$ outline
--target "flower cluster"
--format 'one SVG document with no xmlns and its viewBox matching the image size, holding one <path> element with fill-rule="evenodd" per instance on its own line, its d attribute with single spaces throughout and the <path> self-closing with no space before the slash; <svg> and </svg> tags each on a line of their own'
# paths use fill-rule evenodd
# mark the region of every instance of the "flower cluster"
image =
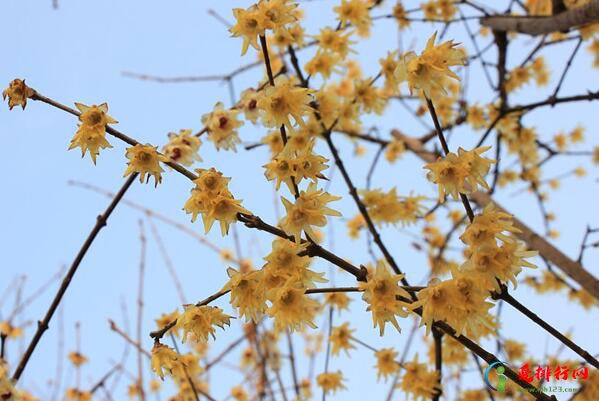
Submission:
<svg viewBox="0 0 599 401">
<path fill-rule="evenodd" d="M 318 386 L 323 390 L 325 394 L 332 393 L 334 394 L 338 390 L 346 388 L 343 383 L 343 376 L 341 370 L 336 372 L 332 372 L 324 373 L 319 374 L 316 379 Z"/>
<path fill-rule="evenodd" d="M 177 325 L 183 332 L 182 338 L 184 342 L 189 340 L 206 343 L 211 335 L 215 339 L 215 331 L 214 325 L 223 329 L 225 325 L 230 325 L 231 316 L 224 314 L 221 308 L 203 305 L 201 306 L 191 305 L 184 305 L 184 311 L 177 321 Z"/>
<path fill-rule="evenodd" d="M 329 194 L 321 189 L 317 189 L 316 184 L 311 183 L 306 191 L 301 191 L 294 204 L 282 196 L 282 200 L 286 210 L 286 215 L 282 221 L 281 226 L 288 234 L 292 235 L 297 243 L 301 243 L 301 232 L 303 231 L 312 238 L 317 237 L 312 226 L 317 226 L 321 227 L 326 225 L 326 216 L 342 216 L 339 212 L 332 209 L 326 206 L 327 203 L 340 199 L 340 197 Z"/>
<path fill-rule="evenodd" d="M 413 224 L 421 217 L 424 212 L 424 207 L 420 202 L 425 198 L 421 196 L 398 196 L 395 187 L 386 193 L 379 189 L 361 191 L 362 200 L 368 211 L 368 212 L 374 223 L 381 225 L 384 223 L 393 224 L 401 223 L 403 226 Z"/>
<path fill-rule="evenodd" d="M 489 187 L 484 178 L 489 171 L 491 166 L 495 161 L 480 156 L 490 147 L 480 147 L 470 151 L 466 151 L 460 147 L 457 154 L 450 152 L 444 158 L 440 158 L 435 162 L 425 165 L 424 168 L 429 170 L 427 177 L 430 181 L 438 185 L 439 201 L 444 202 L 446 194 L 451 195 L 453 199 L 458 199 L 459 194 L 468 194 L 476 191 L 479 186 L 489 190 Z"/>
<path fill-rule="evenodd" d="M 342 27 L 350 25 L 355 26 L 358 34 L 363 37 L 368 37 L 370 33 L 370 28 L 372 24 L 372 20 L 369 11 L 371 2 L 367 0 L 342 0 L 340 5 L 332 9 L 337 13 L 338 17 L 337 17 Z"/>
<path fill-rule="evenodd" d="M 202 162 L 202 160 L 198 153 L 200 147 L 202 143 L 199 137 L 193 135 L 191 129 L 181 129 L 178 134 L 173 132 L 168 134 L 169 142 L 162 148 L 162 152 L 168 160 L 182 165 L 189 166 L 191 165 L 196 161 Z"/>
<path fill-rule="evenodd" d="M 413 396 L 414 401 L 430 399 L 435 393 L 441 390 L 439 383 L 439 373 L 436 371 L 429 370 L 427 364 L 418 362 L 418 355 L 416 355 L 413 361 L 405 363 L 404 368 L 405 372 L 402 377 L 398 386 L 400 389 Z"/>
<path fill-rule="evenodd" d="M 422 307 L 420 326 L 426 325 L 427 333 L 431 330 L 434 321 L 444 321 L 454 328 L 458 334 L 466 333 L 470 335 L 478 336 L 481 328 L 485 323 L 489 310 L 494 304 L 485 301 L 490 293 L 480 286 L 477 280 L 466 273 L 454 270 L 450 279 L 442 280 L 435 278 L 430 281 L 427 287 L 418 292 L 418 300 L 410 305 L 410 309 L 415 310 Z"/>
<path fill-rule="evenodd" d="M 521 232 L 513 225 L 510 215 L 497 209 L 491 202 L 479 215 L 475 216 L 473 221 L 466 229 L 460 238 L 468 247 L 465 253 L 469 259 L 461 265 L 461 269 L 477 279 L 479 286 L 489 291 L 501 292 L 500 283 L 511 282 L 515 287 L 517 284 L 516 276 L 521 272 L 523 267 L 535 268 L 536 267 L 525 259 L 537 256 L 537 251 L 528 251 L 523 244 L 518 242 L 511 234 Z"/>
<path fill-rule="evenodd" d="M 296 244 L 284 239 L 275 239 L 272 244 L 272 251 L 265 257 L 266 263 L 262 269 L 243 272 L 228 268 L 230 279 L 221 291 L 231 290 L 231 305 L 238 309 L 240 316 L 245 316 L 246 320 L 258 321 L 265 313 L 274 318 L 275 330 L 301 330 L 305 327 L 316 327 L 313 322 L 315 315 L 320 309 L 320 304 L 306 295 L 304 290 L 315 287 L 315 283 L 327 282 L 322 273 L 317 273 L 309 269 L 311 258 L 299 255 L 306 250 L 307 244 Z"/>
<path fill-rule="evenodd" d="M 388 267 L 385 262 L 381 260 L 377 264 L 376 268 L 368 273 L 366 282 L 359 282 L 358 286 L 360 290 L 364 291 L 362 298 L 368 305 L 367 310 L 372 313 L 372 318 L 375 329 L 378 325 L 380 335 L 383 336 L 386 322 L 390 322 L 399 332 L 401 330 L 395 316 L 405 317 L 408 315 L 407 308 L 407 303 L 398 299 L 399 297 L 410 298 L 410 294 L 397 284 L 403 277 L 403 275 L 390 273 Z"/>
<path fill-rule="evenodd" d="M 285 36 L 286 25 L 295 22 L 299 16 L 296 9 L 297 5 L 288 0 L 262 0 L 246 9 L 238 8 L 232 9 L 236 22 L 229 30 L 233 37 L 243 37 L 242 55 L 244 55 L 250 45 L 257 50 L 259 50 L 257 38 L 265 35 L 266 30 L 271 30 Z"/>
<path fill-rule="evenodd" d="M 379 378 L 382 376 L 385 380 L 391 375 L 397 372 L 400 368 L 400 364 L 396 360 L 399 353 L 392 348 L 385 348 L 375 352 L 375 356 L 377 361 L 375 368 L 377 369 L 377 377 Z"/>
<path fill-rule="evenodd" d="M 447 93 L 446 89 L 449 78 L 459 80 L 459 77 L 449 68 L 453 66 L 465 65 L 466 56 L 463 48 L 456 48 L 457 44 L 452 41 L 447 41 L 439 45 L 435 45 L 436 32 L 428 41 L 424 50 L 420 56 L 411 51 L 402 55 L 396 70 L 396 77 L 399 83 L 407 81 L 410 92 L 412 93 L 414 89 L 421 90 L 424 95 L 430 99 L 435 100 Z"/>
<path fill-rule="evenodd" d="M 209 139 L 212 141 L 217 149 L 231 150 L 235 151 L 237 146 L 241 141 L 238 135 L 237 128 L 243 125 L 243 121 L 237 120 L 239 110 L 225 109 L 222 103 L 218 102 L 211 113 L 208 113 L 202 116 L 202 122 L 207 130 Z"/>
<path fill-rule="evenodd" d="M 268 86 L 260 92 L 257 101 L 257 105 L 261 114 L 263 124 L 268 127 L 280 127 L 284 125 L 290 132 L 294 132 L 295 128 L 290 118 L 301 127 L 305 127 L 304 115 L 312 111 L 310 104 L 313 101 L 311 96 L 315 91 L 306 88 L 298 87 L 293 79 L 288 78 L 284 76 L 278 76 L 274 81 L 274 86 Z"/>
<path fill-rule="evenodd" d="M 218 220 L 220 224 L 221 232 L 223 236 L 227 234 L 231 223 L 237 221 L 237 213 L 252 214 L 249 211 L 241 206 L 241 200 L 236 200 L 228 189 L 229 177 L 224 177 L 222 173 L 212 168 L 210 169 L 195 169 L 199 177 L 194 180 L 195 186 L 191 191 L 191 196 L 186 202 L 183 208 L 188 214 L 192 214 L 192 223 L 201 213 L 206 233 L 209 232 L 214 222 Z"/>
<path fill-rule="evenodd" d="M 108 148 L 112 147 L 105 137 L 107 124 L 113 124 L 118 122 L 108 115 L 108 107 L 106 103 L 97 106 L 95 105 L 89 106 L 79 103 L 74 104 L 80 112 L 79 118 L 80 122 L 78 129 L 73 137 L 69 146 L 69 150 L 77 147 L 81 148 L 82 158 L 88 150 L 94 164 L 96 163 L 96 158 L 99 153 L 100 149 Z"/>
<path fill-rule="evenodd" d="M 185 366 L 180 355 L 173 349 L 160 343 L 155 343 L 152 349 L 151 356 L 151 368 L 160 378 L 164 379 L 165 371 L 174 377 L 185 377 L 185 374 L 183 370 Z"/>
<path fill-rule="evenodd" d="M 331 332 L 330 338 L 331 346 L 332 346 L 331 351 L 333 356 L 338 355 L 341 350 L 345 351 L 346 355 L 350 356 L 349 355 L 349 350 L 355 348 L 350 342 L 352 334 L 355 330 L 349 327 L 349 322 L 346 322 L 341 325 L 333 328 Z"/>
<path fill-rule="evenodd" d="M 430 0 L 422 4 L 421 7 L 424 13 L 425 19 L 433 21 L 443 20 L 444 21 L 448 21 L 452 19 L 457 12 L 457 8 L 455 5 L 456 0 Z"/>
<path fill-rule="evenodd" d="M 281 183 L 285 183 L 291 192 L 294 192 L 294 186 L 299 185 L 302 179 L 309 179 L 316 183 L 318 179 L 326 178 L 321 172 L 329 167 L 326 165 L 327 159 L 314 153 L 313 149 L 315 144 L 315 140 L 311 139 L 306 143 L 299 144 L 296 140 L 289 140 L 280 153 L 273 157 L 271 161 L 264 166 L 266 170 L 265 175 L 269 181 L 275 179 L 277 191 Z M 302 135 L 297 135 L 292 138 L 302 138 Z M 274 135 L 280 137 L 279 133 L 275 131 Z"/>
</svg>

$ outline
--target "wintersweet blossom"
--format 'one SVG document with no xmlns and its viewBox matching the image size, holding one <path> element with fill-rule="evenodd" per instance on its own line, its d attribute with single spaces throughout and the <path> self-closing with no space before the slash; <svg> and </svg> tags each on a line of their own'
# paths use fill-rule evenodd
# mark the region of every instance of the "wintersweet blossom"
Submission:
<svg viewBox="0 0 599 401">
<path fill-rule="evenodd" d="M 342 349 L 349 357 L 349 350 L 356 348 L 351 342 L 352 333 L 356 330 L 349 327 L 349 322 L 346 322 L 341 325 L 332 328 L 331 334 L 329 338 L 331 342 L 331 351 L 333 356 L 337 356 Z"/>
<path fill-rule="evenodd" d="M 140 182 L 148 182 L 151 175 L 154 179 L 156 187 L 161 182 L 162 178 L 161 173 L 164 171 L 160 165 L 160 162 L 167 162 L 168 159 L 157 151 L 157 147 L 147 144 L 146 145 L 138 144 L 126 150 L 126 156 L 129 160 L 127 168 L 123 176 L 127 176 L 134 173 L 139 173 Z"/>
<path fill-rule="evenodd" d="M 399 83 L 407 82 L 411 94 L 414 90 L 421 90 L 424 95 L 428 98 L 434 100 L 447 93 L 446 89 L 449 83 L 449 79 L 459 80 L 459 78 L 449 67 L 465 65 L 466 59 L 466 54 L 462 48 L 457 48 L 457 44 L 450 40 L 439 45 L 435 45 L 437 33 L 435 32 L 429 39 L 423 52 L 419 55 L 412 51 L 403 54 L 395 71 L 396 77 Z"/>
<path fill-rule="evenodd" d="M 214 325 L 223 329 L 225 325 L 230 325 L 231 316 L 224 314 L 221 308 L 209 306 L 184 305 L 184 311 L 177 321 L 177 325 L 183 332 L 182 338 L 184 342 L 188 341 L 192 339 L 196 342 L 207 342 L 211 335 L 214 340 L 216 331 Z"/>
<path fill-rule="evenodd" d="M 326 206 L 327 203 L 340 199 L 340 197 L 328 194 L 321 189 L 317 189 L 316 184 L 311 183 L 306 191 L 301 191 L 294 204 L 282 196 L 282 201 L 287 213 L 280 226 L 289 234 L 292 235 L 298 244 L 301 240 L 301 232 L 303 231 L 311 237 L 315 237 L 315 233 L 312 226 L 317 226 L 321 227 L 326 225 L 326 216 L 341 216 L 341 213 Z"/>
<path fill-rule="evenodd" d="M 366 282 L 362 282 L 358 283 L 358 288 L 364 292 L 362 298 L 368 305 L 367 310 L 372 313 L 372 318 L 375 329 L 378 325 L 380 335 L 383 336 L 386 322 L 390 322 L 398 331 L 402 331 L 396 319 L 396 316 L 407 317 L 406 303 L 398 299 L 398 297 L 410 298 L 410 294 L 397 284 L 404 276 L 400 274 L 392 274 L 385 262 L 381 260 L 377 264 L 376 268 L 368 273 Z"/>
<path fill-rule="evenodd" d="M 438 185 L 439 201 L 444 202 L 446 193 L 450 195 L 457 200 L 460 193 L 463 194 L 468 194 L 477 190 L 479 186 L 489 190 L 489 187 L 484 178 L 489 171 L 491 165 L 496 161 L 479 156 L 491 147 L 480 147 L 470 151 L 466 151 L 460 147 L 457 154 L 450 152 L 444 158 L 440 158 L 435 162 L 427 164 L 423 167 L 429 170 L 427 177 L 430 181 Z"/>
<path fill-rule="evenodd" d="M 9 85 L 2 93 L 3 99 L 9 98 L 8 103 L 9 109 L 12 110 L 14 106 L 20 105 L 24 111 L 27 103 L 27 99 L 34 95 L 35 91 L 27 86 L 25 83 L 25 80 L 18 79 L 14 79 Z"/>
<path fill-rule="evenodd" d="M 324 373 L 319 374 L 316 379 L 318 385 L 326 394 L 331 393 L 335 393 L 341 389 L 346 389 L 343 383 L 343 376 L 341 370 L 336 372 L 332 372 Z"/>
<path fill-rule="evenodd" d="M 183 208 L 187 213 L 192 215 L 192 222 L 196 220 L 197 216 L 201 214 L 204 225 L 205 233 L 208 233 L 215 221 L 219 221 L 222 235 L 227 235 L 230 224 L 237 222 L 237 213 L 251 214 L 251 212 L 241 206 L 241 200 L 236 200 L 228 189 L 229 177 L 225 177 L 212 167 L 211 169 L 195 169 L 198 174 L 198 178 L 194 180 L 195 186 L 191 191 L 191 196 L 186 202 Z"/>
<path fill-rule="evenodd" d="M 99 153 L 100 149 L 108 148 L 112 147 L 106 139 L 106 125 L 117 123 L 117 121 L 107 114 L 109 106 L 105 103 L 98 105 L 87 106 L 81 103 L 75 103 L 76 108 L 81 112 L 79 119 L 81 123 L 72 139 L 68 149 L 70 150 L 77 147 L 81 148 L 82 158 L 88 150 L 94 164 L 96 163 L 96 158 Z"/>
</svg>

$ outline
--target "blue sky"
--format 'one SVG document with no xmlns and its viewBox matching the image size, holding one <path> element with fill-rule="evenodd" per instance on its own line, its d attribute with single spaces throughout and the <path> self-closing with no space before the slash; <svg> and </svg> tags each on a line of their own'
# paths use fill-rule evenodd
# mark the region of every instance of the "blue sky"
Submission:
<svg viewBox="0 0 599 401">
<path fill-rule="evenodd" d="M 0 3 L 4 33 L 0 43 L 3 61 L 0 65 L 0 81 L 4 86 L 15 77 L 26 78 L 29 85 L 64 104 L 109 102 L 110 114 L 119 121 L 117 128 L 142 142 L 163 145 L 167 132 L 186 128 L 201 129 L 201 118 L 218 100 L 230 105 L 227 87 L 218 82 L 163 84 L 123 78 L 123 71 L 175 76 L 223 74 L 256 59 L 253 51 L 240 58 L 241 40 L 230 38 L 226 28 L 206 12 L 210 8 L 232 21 L 231 8 L 250 2 L 160 1 L 109 1 L 97 2 L 61 0 L 58 11 L 51 8 L 51 0 L 13 1 Z M 124 145 L 109 137 L 114 148 L 101 153 L 96 166 L 67 147 L 78 122 L 71 116 L 38 102 L 30 102 L 25 112 L 0 106 L 0 134 L 5 148 L 0 163 L 4 176 L 0 209 L 1 291 L 17 276 L 27 275 L 23 291 L 25 298 L 64 265 L 70 262 L 109 199 L 67 184 L 69 180 L 88 182 L 114 192 L 120 187 L 125 166 Z M 82 388 L 96 381 L 121 354 L 124 342 L 108 328 L 108 317 L 123 325 L 122 303 L 126 304 L 130 326 L 134 326 L 139 256 L 139 220 L 145 216 L 120 204 L 84 261 L 63 301 L 66 352 L 75 348 L 74 322 L 81 321 L 82 350 L 92 361 L 83 369 Z M 549 162 L 544 175 L 549 178 L 582 165 L 590 172 L 586 178 L 564 182 L 560 191 L 551 194 L 548 206 L 559 216 L 555 226 L 562 234 L 554 243 L 571 256 L 576 256 L 585 225 L 599 226 L 596 210 L 597 172 L 588 159 L 568 158 Z M 200 151 L 204 161 L 198 167 L 215 167 L 233 178 L 230 188 L 245 206 L 271 223 L 275 221 L 272 185 L 264 179 L 262 165 L 268 161 L 267 149 L 219 153 L 207 142 Z M 156 221 L 156 224 L 190 301 L 200 300 L 219 289 L 226 279 L 225 265 L 219 256 L 180 231 Z M 513 294 L 561 330 L 572 330 L 573 339 L 592 353 L 597 353 L 597 314 L 568 303 L 563 294 L 537 296 L 522 285 Z M 150 349 L 152 340 L 144 334 L 154 328 L 153 319 L 176 308 L 180 302 L 146 220 L 148 241 L 143 346 Z M 134 184 L 126 198 L 151 208 L 203 235 L 201 223 L 192 224 L 181 209 L 191 184 L 178 174 L 166 172 L 161 186 Z M 561 130 L 568 132 L 580 123 L 587 127 L 587 145 L 599 145 L 595 103 L 583 103 L 536 111 L 526 118 L 546 140 Z M 360 348 L 350 359 L 342 357 L 332 359 L 331 369 L 343 369 L 350 389 L 328 399 L 383 399 L 389 386 L 377 381 L 372 353 Z M 435 196 L 435 189 L 426 183 L 420 160 L 407 154 L 397 165 L 380 164 L 373 180 L 374 187 Z M 47 381 L 55 372 L 59 324 L 55 320 L 41 342 L 20 384 L 45 399 L 49 397 Z M 411 234 L 419 234 L 419 227 L 406 230 L 383 228 L 384 240 L 413 284 L 422 282 L 428 275 L 425 257 L 413 250 Z M 377 347 L 392 346 L 402 350 L 412 323 L 407 319 L 401 323 L 405 333 L 378 338 L 363 304 L 355 295 L 351 312 L 335 318 L 337 322 L 350 320 L 358 337 Z M 546 349 L 555 350 L 559 344 L 523 317 L 505 307 L 503 335 L 528 343 L 532 355 L 542 359 Z M 365 74 L 378 72 L 377 60 L 396 47 L 397 35 L 393 21 L 378 21 L 370 39 L 357 47 Z M 346 236 L 344 220 L 333 219 L 325 232 L 328 247 L 357 264 L 369 262 L 364 238 L 353 242 Z M 572 67 L 561 93 L 567 95 L 598 89 L 599 79 L 584 48 Z M 392 104 L 381 118 L 366 117 L 365 127 L 376 123 L 384 137 L 394 126 L 415 137 L 427 131 L 397 104 Z M 542 231 L 542 223 L 533 198 L 500 193 L 501 203 L 536 229 Z M 368 145 L 366 157 L 353 158 L 353 144 L 344 138 L 335 139 L 358 186 L 363 187 L 367 171 L 376 149 Z M 244 257 L 250 257 L 258 267 L 269 249 L 270 236 L 238 227 Z M 306 28 L 310 34 L 325 25 L 334 25 L 333 1 L 302 2 L 307 17 Z M 56 283 L 25 310 L 20 322 L 27 324 L 25 339 L 33 335 L 34 321 L 40 318 L 57 287 Z M 212 375 L 211 391 L 218 400 L 226 397 L 226 389 L 242 379 L 223 367 Z M 554 71 L 553 86 L 573 46 L 572 42 L 550 48 L 544 55 Z M 338 173 L 333 175 L 330 192 L 345 197 L 335 205 L 348 219 L 357 212 Z M 469 90 L 473 99 L 488 102 L 491 95 L 478 64 L 472 68 Z M 404 33 L 403 46 L 419 49 L 435 29 L 418 23 Z M 478 135 L 465 126 L 452 134 L 451 148 L 473 146 Z M 528 87 L 514 95 L 514 104 L 546 98 L 553 85 L 542 92 Z M 236 321 L 231 328 L 219 334 L 212 355 L 239 336 L 240 323 Z M 238 76 L 234 81 L 237 94 L 263 76 L 261 70 L 255 69 Z M 533 43 L 530 39 L 522 38 L 509 50 L 510 65 L 516 65 Z M 266 132 L 248 123 L 239 131 L 243 142 L 254 143 Z M 233 239 L 214 230 L 206 237 L 219 246 L 234 249 Z M 446 37 L 458 40 L 473 52 L 471 43 L 461 27 L 451 28 Z M 9 344 L 8 357 L 14 364 L 25 342 Z M 11 311 L 14 293 L 1 303 L 2 318 Z M 592 250 L 586 259 L 589 272 L 599 274 Z M 73 369 L 65 367 L 63 385 L 74 385 Z M 336 285 L 353 284 L 347 276 L 334 273 Z M 321 260 L 314 260 L 314 270 L 329 271 L 330 267 Z M 114 394 L 117 399 L 125 396 L 126 377 Z M 478 385 L 477 378 L 466 375 L 464 387 Z M 316 373 L 322 371 L 323 358 L 316 361 Z M 126 368 L 134 372 L 134 360 L 130 357 Z M 328 158 L 329 152 L 322 146 L 318 150 Z M 299 54 L 306 63 L 308 51 Z M 301 363 L 300 372 L 305 372 L 308 365 Z M 490 39 L 478 38 L 483 45 Z M 236 363 L 237 354 L 228 359 Z M 217 303 L 230 311 L 224 302 Z"/>
</svg>

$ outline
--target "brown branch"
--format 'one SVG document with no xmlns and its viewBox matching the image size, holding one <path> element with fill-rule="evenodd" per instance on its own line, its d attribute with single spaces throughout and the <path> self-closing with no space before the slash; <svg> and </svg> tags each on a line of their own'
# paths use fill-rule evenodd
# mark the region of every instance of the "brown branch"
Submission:
<svg viewBox="0 0 599 401">
<path fill-rule="evenodd" d="M 246 339 L 245 335 L 244 335 L 232 343 L 226 348 L 216 357 L 211 361 L 207 363 L 205 367 L 203 372 L 204 372 L 208 371 L 211 367 L 219 363 L 226 355 L 232 351 Z"/>
<path fill-rule="evenodd" d="M 599 362 L 588 352 L 580 347 L 566 336 L 561 333 L 552 326 L 542 319 L 536 314 L 524 306 L 509 294 L 505 286 L 503 286 L 502 292 L 498 294 L 494 294 L 494 299 L 500 299 L 505 301 L 517 310 L 523 314 L 557 339 L 564 345 L 566 346 L 576 353 L 597 369 L 599 369 Z"/>
<path fill-rule="evenodd" d="M 426 98 L 427 105 L 435 126 L 436 132 L 446 157 L 450 152 L 448 145 L 443 134 L 443 130 L 438 119 L 433 103 L 430 99 Z M 469 219 L 471 223 L 474 218 L 474 214 L 471 206 L 468 199 L 467 195 L 460 193 L 460 198 L 463 204 Z"/>
<path fill-rule="evenodd" d="M 443 360 L 442 353 L 442 345 L 443 333 L 438 330 L 433 329 L 434 346 L 435 364 L 435 369 L 439 376 L 438 379 L 438 383 L 439 387 L 436 391 L 432 398 L 433 401 L 439 401 L 441 396 L 443 393 L 441 385 L 442 383 L 442 364 Z"/>
<path fill-rule="evenodd" d="M 30 358 L 44 333 L 48 328 L 49 323 L 53 316 L 80 264 L 99 232 L 107 223 L 108 219 L 126 192 L 137 177 L 137 172 L 129 176 L 105 211 L 97 217 L 96 223 L 75 258 L 64 279 L 57 293 L 51 303 L 43 319 L 38 322 L 38 328 L 27 349 L 23 355 L 12 377 L 15 382 L 19 380 Z"/>
<path fill-rule="evenodd" d="M 588 4 L 551 16 L 544 17 L 536 16 L 493 16 L 481 18 L 480 23 L 496 31 L 504 31 L 517 32 L 535 36 L 556 32 L 569 30 L 570 28 L 593 23 L 599 21 L 599 0 L 591 0 Z"/>
<path fill-rule="evenodd" d="M 117 326 L 117 325 L 113 320 L 109 319 L 108 321 L 109 323 L 110 329 L 116 333 L 124 339 L 126 343 L 131 344 L 137 350 L 142 354 L 148 358 L 152 358 L 150 352 L 143 348 L 140 343 L 131 338 L 130 336 Z"/>
<path fill-rule="evenodd" d="M 580 285 L 597 299 L 599 299 L 599 281 L 580 264 L 567 256 L 530 228 L 523 222 L 513 215 L 513 218 L 514 226 L 522 232 L 517 233 L 518 238 L 527 243 L 528 247 L 538 251 L 540 255 L 562 270 L 563 272 Z M 417 139 L 401 135 L 401 139 L 405 142 L 407 148 L 411 150 L 426 162 L 434 162 L 437 158 L 436 154 L 425 149 Z M 486 193 L 482 192 L 475 192 L 470 195 L 470 199 L 474 201 L 479 207 L 483 208 L 491 202 L 501 211 L 512 215 L 509 211 L 502 207 Z"/>
</svg>

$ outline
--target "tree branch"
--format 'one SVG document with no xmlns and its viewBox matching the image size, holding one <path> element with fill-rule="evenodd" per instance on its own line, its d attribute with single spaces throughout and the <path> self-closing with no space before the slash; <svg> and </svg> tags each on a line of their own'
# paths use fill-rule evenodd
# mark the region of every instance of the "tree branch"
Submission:
<svg viewBox="0 0 599 401">
<path fill-rule="evenodd" d="M 496 31 L 513 31 L 534 36 L 547 34 L 553 32 L 566 31 L 571 28 L 592 23 L 599 21 L 599 0 L 591 0 L 588 4 L 551 16 L 544 17 L 532 16 L 520 17 L 522 16 L 493 16 L 481 18 L 480 23 Z"/>
</svg>

